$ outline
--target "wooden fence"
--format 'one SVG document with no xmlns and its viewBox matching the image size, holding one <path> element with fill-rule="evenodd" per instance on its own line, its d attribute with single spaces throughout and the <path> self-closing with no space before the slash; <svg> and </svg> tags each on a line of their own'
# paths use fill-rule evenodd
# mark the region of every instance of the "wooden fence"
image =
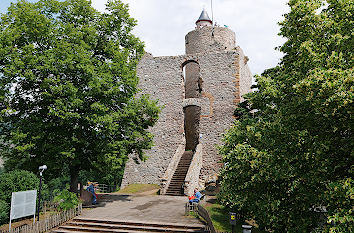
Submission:
<svg viewBox="0 0 354 233">
<path fill-rule="evenodd" d="M 186 215 L 189 215 L 190 212 L 194 212 L 196 214 L 206 222 L 206 228 L 205 230 L 211 233 L 216 233 L 216 231 L 209 214 L 207 210 L 203 207 L 200 205 L 196 203 L 191 203 L 187 202 L 185 206 L 185 211 Z"/>
<path fill-rule="evenodd" d="M 82 204 L 80 203 L 77 207 L 69 210 L 57 213 L 54 214 L 47 218 L 33 224 L 29 225 L 21 226 L 16 228 L 12 228 L 11 231 L 1 231 L 1 233 L 40 233 L 48 231 L 51 229 L 56 227 L 68 221 L 81 214 L 82 212 Z"/>
<path fill-rule="evenodd" d="M 116 192 L 117 190 L 117 185 L 111 185 L 101 184 L 97 184 L 99 185 L 95 188 L 98 189 L 95 191 L 102 193 L 109 193 Z"/>
</svg>

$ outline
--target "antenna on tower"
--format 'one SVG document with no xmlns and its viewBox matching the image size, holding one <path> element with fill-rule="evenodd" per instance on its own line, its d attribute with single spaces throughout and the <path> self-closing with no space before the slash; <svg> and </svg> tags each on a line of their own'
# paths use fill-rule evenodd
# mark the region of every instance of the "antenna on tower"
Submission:
<svg viewBox="0 0 354 233">
<path fill-rule="evenodd" d="M 212 37 L 214 37 L 214 30 L 215 24 L 214 23 L 213 8 L 213 0 L 211 0 L 211 5 L 212 19 Z"/>
<path fill-rule="evenodd" d="M 214 28 L 214 24 L 213 11 L 213 0 L 211 0 L 211 6 L 212 18 L 212 22 Z"/>
</svg>

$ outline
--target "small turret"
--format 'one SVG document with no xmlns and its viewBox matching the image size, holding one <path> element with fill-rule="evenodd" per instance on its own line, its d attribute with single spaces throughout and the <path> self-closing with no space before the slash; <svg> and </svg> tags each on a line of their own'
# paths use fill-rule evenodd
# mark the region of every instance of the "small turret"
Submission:
<svg viewBox="0 0 354 233">
<path fill-rule="evenodd" d="M 197 28 L 200 28 L 206 26 L 212 26 L 213 22 L 210 19 L 205 9 L 204 8 L 199 18 L 196 22 Z"/>
<path fill-rule="evenodd" d="M 213 21 L 209 17 L 205 9 L 204 8 L 199 18 L 196 22 L 196 29 L 188 33 L 185 38 L 186 54 L 204 53 L 214 51 L 214 52 L 219 51 L 223 51 L 228 50 L 230 51 L 235 49 L 235 43 L 236 41 L 234 32 L 226 27 L 213 26 Z"/>
</svg>

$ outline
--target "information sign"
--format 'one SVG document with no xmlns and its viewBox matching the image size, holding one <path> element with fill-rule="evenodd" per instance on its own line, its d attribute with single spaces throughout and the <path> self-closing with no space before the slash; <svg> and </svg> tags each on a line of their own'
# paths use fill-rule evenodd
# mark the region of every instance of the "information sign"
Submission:
<svg viewBox="0 0 354 233">
<path fill-rule="evenodd" d="M 13 192 L 12 195 L 11 203 L 10 216 L 10 220 L 9 229 L 11 229 L 11 222 L 12 220 L 28 216 L 33 215 L 35 216 L 36 206 L 37 190 L 29 190 L 31 191 Z"/>
</svg>

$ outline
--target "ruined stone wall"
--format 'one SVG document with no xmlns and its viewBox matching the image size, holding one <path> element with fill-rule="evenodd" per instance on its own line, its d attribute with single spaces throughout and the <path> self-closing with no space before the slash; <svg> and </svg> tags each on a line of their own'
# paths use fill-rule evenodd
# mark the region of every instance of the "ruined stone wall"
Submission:
<svg viewBox="0 0 354 233">
<path fill-rule="evenodd" d="M 235 97 L 239 91 L 236 82 L 240 74 L 239 67 L 239 56 L 236 50 L 229 51 L 207 53 L 170 57 L 153 57 L 149 55 L 144 56 L 138 67 L 138 75 L 140 79 L 139 87 L 143 93 L 149 93 L 153 99 L 158 99 L 160 105 L 164 106 L 157 124 L 150 130 L 155 136 L 154 142 L 155 146 L 145 154 L 149 157 L 147 161 L 136 165 L 132 158 L 130 158 L 126 167 L 122 187 L 132 183 L 154 183 L 158 184 L 177 148 L 183 141 L 184 133 L 184 128 L 183 102 L 196 100 L 201 107 L 201 113 L 199 131 L 201 137 L 199 142 L 203 144 L 203 163 L 201 174 L 202 179 L 209 175 L 216 173 L 222 165 L 220 162 L 221 158 L 218 154 L 216 146 L 221 144 L 220 140 L 224 132 L 232 125 L 233 119 L 233 113 L 236 106 Z M 182 66 L 187 60 L 192 60 L 197 61 L 200 67 L 200 77 L 203 83 L 200 99 L 189 99 L 185 100 Z"/>
<path fill-rule="evenodd" d="M 237 51 L 239 55 L 239 61 L 240 77 L 242 77 L 239 82 L 240 94 L 240 101 L 243 101 L 244 99 L 242 96 L 247 93 L 251 92 L 252 80 L 253 75 L 252 74 L 249 68 L 247 62 L 248 64 L 249 58 L 246 56 L 245 56 L 243 51 L 238 45 L 237 50 Z"/>
<path fill-rule="evenodd" d="M 235 84 L 236 76 L 240 73 L 235 64 L 239 57 L 237 51 L 229 51 L 225 52 L 221 52 L 205 54 L 200 58 L 201 73 L 201 77 L 203 80 L 203 90 L 202 94 L 203 98 L 202 107 L 202 116 L 200 122 L 200 129 L 201 137 L 200 141 L 203 145 L 203 167 L 201 173 L 201 178 L 204 179 L 209 175 L 217 173 L 222 164 L 220 163 L 221 157 L 218 153 L 216 146 L 221 144 L 221 138 L 226 129 L 230 128 L 234 119 L 233 118 L 233 113 L 236 106 L 235 96 L 239 91 Z"/>
<path fill-rule="evenodd" d="M 150 94 L 152 99 L 158 99 L 160 105 L 164 106 L 157 124 L 149 130 L 155 135 L 154 141 L 155 145 L 151 150 L 146 151 L 147 161 L 136 164 L 131 157 L 127 164 L 123 178 L 122 187 L 132 183 L 151 183 L 160 184 L 160 180 L 164 175 L 173 156 L 180 145 L 184 145 L 186 140 L 184 127 L 190 128 L 194 135 L 187 135 L 187 139 L 192 137 L 191 144 L 187 149 L 193 149 L 198 142 L 198 134 L 200 134 L 199 141 L 203 147 L 203 160 L 200 178 L 204 181 L 208 176 L 216 174 L 222 166 L 221 157 L 218 153 L 217 146 L 222 144 L 221 139 L 226 130 L 230 128 L 234 119 L 233 115 L 236 105 L 242 100 L 241 96 L 251 90 L 252 75 L 247 65 L 248 59 L 240 48 L 235 46 L 235 33 L 227 28 L 206 26 L 188 33 L 186 37 L 186 55 L 165 57 L 154 57 L 150 54 L 146 54 L 138 65 L 137 73 L 140 80 L 139 87 L 143 93 Z M 184 81 L 183 72 L 184 65 L 186 70 L 186 76 L 189 80 Z M 200 118 L 198 130 L 194 129 L 198 124 L 196 117 Z M 185 119 L 192 119 L 191 124 L 185 123 Z M 190 107 L 190 112 L 186 111 Z M 186 114 L 184 115 L 183 108 Z"/>
<path fill-rule="evenodd" d="M 184 123 L 183 125 L 184 118 L 181 103 L 184 98 L 184 84 L 181 67 L 181 58 L 177 57 L 153 57 L 147 53 L 140 62 L 137 68 L 137 74 L 139 78 L 139 88 L 146 94 L 150 94 L 151 98 L 159 101 L 159 105 L 164 106 L 160 114 L 159 122 L 149 131 L 154 135 L 154 147 L 150 150 L 146 151 L 147 161 L 136 164 L 133 159 L 134 155 L 130 157 L 127 163 L 122 183 L 122 188 L 129 184 L 136 183 L 148 183 L 159 184 L 162 177 L 178 147 L 183 141 Z"/>
</svg>

